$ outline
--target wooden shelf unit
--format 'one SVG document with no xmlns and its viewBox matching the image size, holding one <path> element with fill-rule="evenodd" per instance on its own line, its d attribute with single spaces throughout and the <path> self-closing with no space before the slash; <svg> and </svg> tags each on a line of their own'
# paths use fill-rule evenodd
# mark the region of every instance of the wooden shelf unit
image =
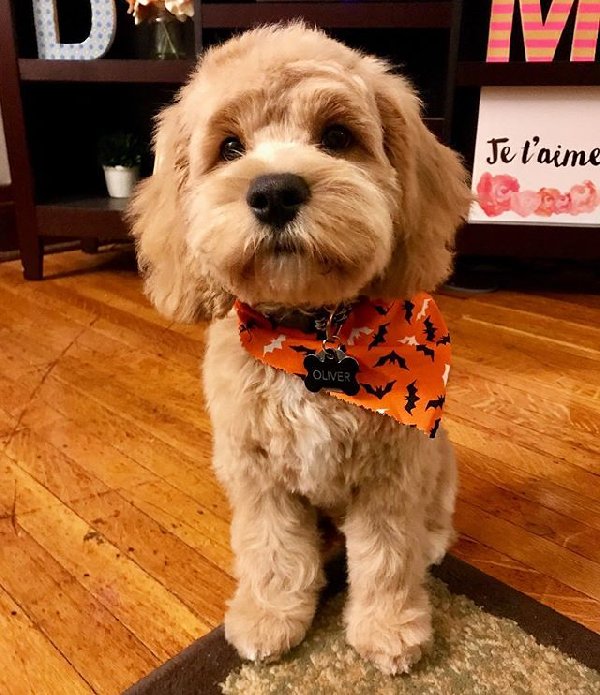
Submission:
<svg viewBox="0 0 600 695">
<path fill-rule="evenodd" d="M 163 61 L 122 58 L 112 52 L 109 57 L 91 61 L 40 60 L 31 56 L 33 34 L 28 39 L 29 48 L 24 56 L 18 56 L 18 41 L 13 32 L 13 11 L 18 0 L 0 0 L 0 53 L 3 69 L 0 79 L 0 93 L 10 136 L 9 153 L 19 195 L 15 205 L 25 277 L 39 280 L 43 274 L 43 250 L 45 241 L 60 238 L 80 238 L 88 248 L 99 238 L 126 238 L 128 232 L 122 213 L 127 201 L 114 201 L 98 190 L 90 196 L 72 194 L 68 189 L 49 200 L 35 198 L 41 173 L 53 159 L 56 149 L 46 146 L 32 158 L 30 140 L 47 136 L 25 131 L 24 124 L 28 121 L 38 131 L 35 115 L 46 105 L 48 99 L 57 98 L 57 104 L 48 103 L 48 108 L 61 108 L 59 94 L 65 99 L 84 93 L 105 109 L 103 99 L 119 94 L 119 109 L 123 109 L 123 97 L 136 104 L 141 90 L 152 90 L 168 99 L 169 90 L 185 82 L 196 60 Z M 209 36 L 222 36 L 231 31 L 266 23 L 303 17 L 307 22 L 338 32 L 355 32 L 359 30 L 415 30 L 432 31 L 438 43 L 442 32 L 449 36 L 456 18 L 456 0 L 384 1 L 356 0 L 352 2 L 255 2 L 209 3 L 196 0 L 195 34 L 198 53 Z M 441 137 L 447 134 L 447 119 L 438 112 L 426 120 L 430 129 Z M 80 96 L 78 103 L 86 116 L 102 120 Z M 452 69 L 453 57 L 449 56 L 436 70 Z M 125 98 L 118 85 L 131 85 L 132 89 Z M 130 37 L 134 27 L 119 25 Z M 78 187 L 88 185 L 84 179 L 81 183 L 72 177 L 72 183 Z M 72 147 L 64 155 L 69 157 L 80 153 Z M 66 127 L 64 133 L 51 133 L 54 138 L 66 137 Z M 421 37 L 412 41 L 423 51 Z M 50 189 L 56 192 L 56 180 L 51 180 Z M 451 50 L 457 43 L 447 39 Z M 150 110 L 146 120 L 149 124 L 152 114 Z M 89 179 L 90 165 L 86 169 Z"/>
<path fill-rule="evenodd" d="M 182 84 L 195 64 L 195 60 L 174 60 L 100 59 L 92 61 L 51 60 L 29 59 L 19 59 L 18 63 L 20 79 L 25 82 L 80 82 L 103 83 L 119 83 Z"/>
<path fill-rule="evenodd" d="M 515 257 L 549 259 L 563 258 L 573 260 L 587 260 L 600 254 L 599 229 L 572 225 L 557 225 L 553 226 L 512 223 L 508 224 L 467 224 L 461 229 L 457 238 L 456 250 L 459 255 L 490 257 Z"/>
<path fill-rule="evenodd" d="M 529 63 L 525 62 L 491 63 L 472 61 L 458 62 L 456 74 L 456 86 L 461 87 L 504 86 L 596 86 L 600 85 L 600 63 L 574 63 L 565 61 L 548 63 Z"/>
<path fill-rule="evenodd" d="M 393 0 L 386 2 L 273 2 L 207 3 L 202 5 L 202 27 L 208 29 L 222 28 L 241 29 L 264 23 L 300 18 L 325 28 L 353 28 L 366 29 L 370 28 L 421 29 L 450 29 L 452 21 L 452 0 L 426 2 L 397 2 Z"/>
<path fill-rule="evenodd" d="M 68 237 L 81 238 L 81 227 L 86 226 L 87 236 L 94 238 L 101 238 L 106 235 L 106 230 L 110 229 L 112 238 L 123 238 L 128 236 L 128 230 L 123 218 L 123 213 L 129 200 L 98 196 L 62 199 L 36 204 L 36 210 L 38 222 L 46 237 Z"/>
</svg>

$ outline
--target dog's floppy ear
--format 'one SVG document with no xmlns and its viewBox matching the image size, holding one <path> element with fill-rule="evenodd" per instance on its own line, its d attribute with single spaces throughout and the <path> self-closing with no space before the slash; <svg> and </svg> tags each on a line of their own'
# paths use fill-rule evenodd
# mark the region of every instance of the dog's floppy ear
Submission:
<svg viewBox="0 0 600 695">
<path fill-rule="evenodd" d="M 422 121 L 420 100 L 406 80 L 385 70 L 376 77 L 376 101 L 383 125 L 386 154 L 397 174 L 398 202 L 395 218 L 395 248 L 391 262 L 384 274 L 373 290 L 383 296 L 408 296 L 419 290 L 431 291 L 448 276 L 451 270 L 454 235 L 467 213 L 471 199 L 470 190 L 467 185 L 467 174 L 457 154 L 439 142 Z"/>
<path fill-rule="evenodd" d="M 188 152 L 189 136 L 180 117 L 181 102 L 177 102 L 163 110 L 158 119 L 154 142 L 155 164 L 153 175 L 139 183 L 127 213 L 136 242 L 138 262 L 144 278 L 145 292 L 159 311 L 167 317 L 186 322 L 223 315 L 231 306 L 233 299 L 221 289 L 201 270 L 200 265 L 190 252 L 186 238 L 188 226 L 185 216 L 185 191 L 189 169 Z"/>
</svg>

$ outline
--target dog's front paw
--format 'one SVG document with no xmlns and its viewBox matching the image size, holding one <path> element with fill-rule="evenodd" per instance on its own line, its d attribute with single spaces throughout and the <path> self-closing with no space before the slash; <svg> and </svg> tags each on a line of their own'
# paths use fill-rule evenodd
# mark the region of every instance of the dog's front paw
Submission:
<svg viewBox="0 0 600 695">
<path fill-rule="evenodd" d="M 390 598 L 383 600 L 379 596 L 377 605 L 371 605 L 357 601 L 350 601 L 346 611 L 346 637 L 349 644 L 364 658 L 370 661 L 385 674 L 392 675 L 408 673 L 431 644 L 432 634 L 430 609 L 426 596 L 423 591 L 424 596 L 398 610 Z"/>
<path fill-rule="evenodd" d="M 260 605 L 247 594 L 242 595 L 238 594 L 233 600 L 225 617 L 225 636 L 228 642 L 234 646 L 242 658 L 254 661 L 273 661 L 302 641 L 313 619 L 315 608 L 315 600 L 310 594 L 305 597 L 291 596 L 289 609 L 280 605 L 275 608 L 266 608 Z"/>
</svg>

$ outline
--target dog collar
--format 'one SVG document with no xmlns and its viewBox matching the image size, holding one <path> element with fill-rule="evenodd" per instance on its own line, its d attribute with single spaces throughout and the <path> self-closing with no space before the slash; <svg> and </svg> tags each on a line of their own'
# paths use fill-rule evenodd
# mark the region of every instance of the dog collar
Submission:
<svg viewBox="0 0 600 695">
<path fill-rule="evenodd" d="M 334 307 L 323 307 L 308 309 L 282 309 L 271 311 L 260 312 L 267 319 L 274 330 L 278 328 L 295 329 L 321 339 L 326 338 L 326 330 L 330 321 L 335 326 L 341 326 L 346 320 L 355 302 L 348 302 Z"/>
<path fill-rule="evenodd" d="M 238 300 L 235 304 L 239 325 L 241 344 L 253 357 L 270 366 L 302 378 L 310 391 L 324 390 L 331 396 L 395 419 L 405 425 L 417 427 L 434 438 L 441 420 L 451 359 L 450 337 L 444 320 L 432 297 L 424 292 L 405 300 L 384 300 L 362 298 L 327 317 L 335 326 L 335 349 L 325 345 L 326 328 L 314 312 L 312 321 L 300 327 L 261 313 Z"/>
</svg>

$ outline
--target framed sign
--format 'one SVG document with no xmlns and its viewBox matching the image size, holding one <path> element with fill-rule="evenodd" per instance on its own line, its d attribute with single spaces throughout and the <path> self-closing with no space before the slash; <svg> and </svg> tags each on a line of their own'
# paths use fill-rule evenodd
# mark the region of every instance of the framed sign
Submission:
<svg viewBox="0 0 600 695">
<path fill-rule="evenodd" d="M 478 199 L 471 209 L 469 223 L 522 223 L 549 225 L 600 226 L 600 87 L 482 87 L 473 171 L 473 191 Z"/>
</svg>

